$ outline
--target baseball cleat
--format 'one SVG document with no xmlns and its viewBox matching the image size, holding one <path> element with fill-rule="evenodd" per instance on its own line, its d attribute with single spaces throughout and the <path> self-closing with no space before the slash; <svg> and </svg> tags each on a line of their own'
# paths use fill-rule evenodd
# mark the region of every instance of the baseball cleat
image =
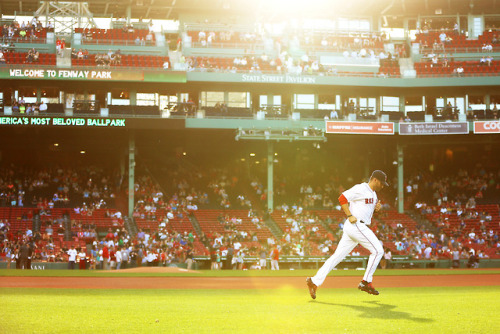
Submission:
<svg viewBox="0 0 500 334">
<path fill-rule="evenodd" d="M 306 280 L 307 285 L 309 290 L 310 295 L 312 299 L 316 299 L 316 294 L 317 286 L 313 283 L 311 278 L 309 276 Z"/>
<path fill-rule="evenodd" d="M 371 282 L 370 283 L 365 281 L 366 280 L 362 280 L 358 286 L 358 290 L 359 289 L 373 295 L 379 295 L 379 293 L 373 286 Z"/>
</svg>

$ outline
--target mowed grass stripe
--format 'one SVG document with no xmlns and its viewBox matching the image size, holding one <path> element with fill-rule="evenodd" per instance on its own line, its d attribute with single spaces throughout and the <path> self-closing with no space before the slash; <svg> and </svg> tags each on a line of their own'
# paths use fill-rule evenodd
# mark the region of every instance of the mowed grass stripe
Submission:
<svg viewBox="0 0 500 334">
<path fill-rule="evenodd" d="M 143 272 L 137 273 L 124 271 L 110 271 L 72 270 L 30 270 L 0 269 L 0 276 L 17 276 L 48 277 L 296 277 L 300 276 L 304 277 L 316 275 L 317 269 L 297 270 L 282 270 L 278 271 L 264 270 L 260 271 L 256 270 L 245 271 L 237 270 L 223 270 L 217 271 L 207 270 L 203 270 L 196 272 L 157 272 L 147 273 Z M 374 276 L 421 276 L 444 275 L 477 275 L 500 274 L 500 268 L 494 269 L 395 269 L 377 270 Z M 329 275 L 338 276 L 363 276 L 364 270 L 335 270 Z"/>
<path fill-rule="evenodd" d="M 293 289 L 284 284 L 280 289 L 268 290 L 148 290 L 6 289 L 0 289 L 1 333 L 105 333 L 116 332 L 139 333 L 151 332 L 168 333 L 372 333 L 500 333 L 500 323 L 495 315 L 500 306 L 500 287 L 426 288 L 382 288 L 380 296 L 372 296 L 354 289 L 322 289 L 313 302 L 305 289 Z"/>
</svg>

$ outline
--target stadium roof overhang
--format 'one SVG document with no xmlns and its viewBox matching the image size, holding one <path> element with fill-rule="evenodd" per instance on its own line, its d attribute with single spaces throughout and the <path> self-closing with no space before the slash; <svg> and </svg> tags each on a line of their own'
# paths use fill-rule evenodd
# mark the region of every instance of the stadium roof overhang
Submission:
<svg viewBox="0 0 500 334">
<path fill-rule="evenodd" d="M 129 11 L 132 18 L 155 19 L 178 19 L 179 15 L 190 14 L 227 16 L 228 15 L 252 15 L 262 17 L 270 16 L 291 17 L 299 18 L 306 17 L 326 18 L 334 16 L 377 16 L 381 15 L 396 16 L 439 15 L 469 14 L 495 14 L 495 9 L 500 0 L 355 0 L 311 0 L 307 1 L 301 0 L 167 0 L 75 0 L 71 2 L 83 2 L 88 3 L 90 11 L 95 17 L 125 17 Z M 0 5 L 0 12 L 4 15 L 31 15 L 41 6 L 42 0 L 1 0 Z"/>
</svg>

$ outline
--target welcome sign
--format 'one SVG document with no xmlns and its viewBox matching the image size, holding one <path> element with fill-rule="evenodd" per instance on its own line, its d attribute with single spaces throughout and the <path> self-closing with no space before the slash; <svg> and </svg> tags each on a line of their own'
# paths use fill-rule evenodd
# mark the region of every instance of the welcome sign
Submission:
<svg viewBox="0 0 500 334">
<path fill-rule="evenodd" d="M 177 71 L 165 71 L 161 69 L 142 70 L 106 69 L 98 69 L 94 68 L 84 69 L 64 69 L 50 68 L 13 67 L 9 68 L 0 68 L 0 79 L 34 79 L 57 80 L 103 81 L 134 81 L 157 82 L 177 82 L 181 83 L 186 82 L 186 73 Z"/>
</svg>

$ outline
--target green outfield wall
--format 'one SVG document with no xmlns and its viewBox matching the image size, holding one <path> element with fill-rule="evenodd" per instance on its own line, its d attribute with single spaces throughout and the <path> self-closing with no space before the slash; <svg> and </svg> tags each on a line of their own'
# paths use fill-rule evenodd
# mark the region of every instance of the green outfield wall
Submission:
<svg viewBox="0 0 500 334">
<path fill-rule="evenodd" d="M 435 261 L 425 260 L 412 260 L 402 256 L 393 258 L 388 267 L 390 269 L 410 269 L 414 268 L 425 269 L 447 269 L 452 267 L 452 261 L 447 259 Z M 298 257 L 290 256 L 281 258 L 279 262 L 280 268 L 285 270 L 296 269 L 318 269 L 326 261 L 326 257 Z M 347 257 L 344 261 L 340 263 L 337 269 L 365 269 L 368 261 L 368 257 Z M 34 262 L 31 264 L 32 270 L 63 270 L 68 269 L 68 262 Z M 194 270 L 203 269 L 210 269 L 210 258 L 205 256 L 195 257 Z M 479 268 L 500 268 L 500 259 L 481 259 L 479 263 Z M 248 257 L 243 260 L 248 265 L 259 261 L 258 257 Z M 187 268 L 187 263 L 172 263 L 167 266 L 170 267 Z M 467 260 L 460 260 L 460 268 L 467 268 Z M 6 269 L 7 263 L 2 261 L 0 264 L 0 269 Z M 11 263 L 11 269 L 15 269 L 15 263 Z M 74 270 L 78 270 L 78 263 L 76 263 Z M 270 261 L 268 260 L 268 269 L 270 269 Z M 129 265 L 128 268 L 137 267 Z"/>
</svg>

